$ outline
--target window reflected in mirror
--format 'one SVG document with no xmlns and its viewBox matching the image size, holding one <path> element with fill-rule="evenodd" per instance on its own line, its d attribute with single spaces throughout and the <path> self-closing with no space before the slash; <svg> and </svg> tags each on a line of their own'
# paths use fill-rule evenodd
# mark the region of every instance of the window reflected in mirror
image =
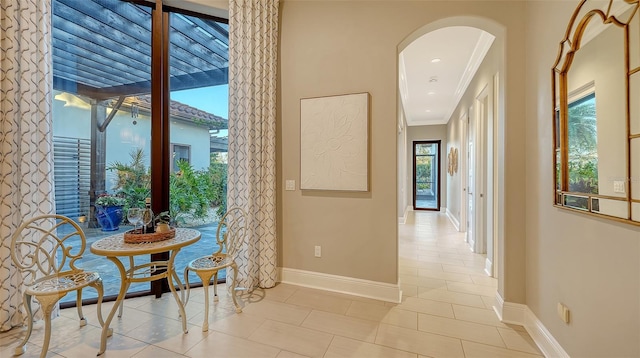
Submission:
<svg viewBox="0 0 640 358">
<path fill-rule="evenodd" d="M 640 24 L 638 19 L 639 1 L 608 1 L 594 2 L 580 1 L 569 21 L 564 37 L 559 44 L 558 54 L 552 69 L 553 81 L 551 88 L 553 103 L 553 142 L 554 204 L 559 207 L 636 225 L 640 225 L 640 138 Z"/>
<path fill-rule="evenodd" d="M 568 131 L 569 171 L 569 191 L 574 192 L 598 194 L 598 159 L 597 136 L 596 106 L 595 93 L 591 93 L 586 96 L 568 104 Z"/>
</svg>

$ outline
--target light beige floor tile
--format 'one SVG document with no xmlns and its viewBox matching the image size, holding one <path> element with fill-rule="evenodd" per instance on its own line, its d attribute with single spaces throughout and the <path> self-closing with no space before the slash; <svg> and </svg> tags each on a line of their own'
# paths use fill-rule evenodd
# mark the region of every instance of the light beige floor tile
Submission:
<svg viewBox="0 0 640 358">
<path fill-rule="evenodd" d="M 451 281 L 461 282 L 468 283 L 474 283 L 471 278 L 469 274 L 463 274 L 447 272 L 436 270 L 418 269 L 418 276 L 421 277 Z"/>
<path fill-rule="evenodd" d="M 308 358 L 310 357 L 306 356 L 291 352 L 287 351 L 280 351 L 276 358 Z"/>
<path fill-rule="evenodd" d="M 182 358 L 187 356 L 183 355 L 151 345 L 149 345 L 144 349 L 131 357 L 134 358 L 172 358 L 176 357 L 177 358 Z"/>
<path fill-rule="evenodd" d="M 40 356 L 42 347 L 32 344 L 28 342 L 26 346 L 26 352 L 21 355 L 15 357 L 26 358 L 39 358 Z M 0 348 L 0 357 L 5 358 L 14 357 L 14 350 L 15 346 L 11 346 L 13 347 L 8 347 Z M 53 352 L 49 351 L 46 355 L 46 358 L 64 358 L 64 357 Z"/>
<path fill-rule="evenodd" d="M 298 290 L 298 287 L 290 284 L 278 283 L 274 288 L 264 289 L 264 297 L 269 300 L 272 300 L 282 302 L 286 301 L 290 297 Z"/>
<path fill-rule="evenodd" d="M 341 314 L 345 314 L 351 304 L 351 300 L 347 299 L 319 293 L 315 290 L 302 289 L 295 292 L 290 298 L 285 301 L 285 303 L 301 306 L 323 311 Z"/>
<path fill-rule="evenodd" d="M 480 308 L 458 305 L 454 304 L 453 307 L 455 318 L 459 320 L 478 323 L 503 328 L 509 328 L 523 331 L 525 327 L 514 325 L 508 325 L 501 322 L 498 318 L 496 313 L 491 309 Z"/>
<path fill-rule="evenodd" d="M 214 322 L 210 322 L 209 327 L 209 331 L 215 331 L 242 338 L 247 338 L 266 321 L 264 318 L 248 314 L 243 313 L 231 315 L 223 319 L 218 320 Z"/>
<path fill-rule="evenodd" d="M 401 281 L 400 282 L 400 287 L 402 292 L 403 298 L 404 300 L 404 297 L 414 297 L 418 296 L 418 286 L 405 283 Z"/>
<path fill-rule="evenodd" d="M 312 311 L 302 324 L 302 326 L 314 330 L 368 342 L 374 342 L 378 327 L 378 323 L 368 320 L 320 311 Z"/>
<path fill-rule="evenodd" d="M 479 271 L 484 271 L 485 267 L 486 267 L 486 263 L 475 260 L 463 260 L 463 262 L 464 266 L 469 267 L 475 268 L 481 270 Z"/>
<path fill-rule="evenodd" d="M 507 347 L 512 350 L 522 351 L 522 352 L 541 355 L 542 354 L 533 340 L 527 333 L 526 331 L 522 331 L 514 330 L 510 328 L 497 328 L 504 341 Z"/>
<path fill-rule="evenodd" d="M 300 325 L 302 322 L 309 314 L 312 310 L 306 307 L 302 307 L 297 305 L 284 303 L 276 301 L 265 300 L 255 304 L 249 304 L 244 308 L 243 312 L 251 315 L 259 317 L 296 325 Z"/>
<path fill-rule="evenodd" d="M 400 279 L 403 283 L 420 287 L 437 288 L 446 288 L 447 286 L 445 279 L 427 278 L 429 277 L 412 276 L 400 275 Z"/>
<path fill-rule="evenodd" d="M 430 315 L 418 314 L 418 330 L 422 331 L 461 339 L 506 348 L 500 335 L 496 327 L 458 320 Z"/>
<path fill-rule="evenodd" d="M 461 341 L 459 339 L 423 332 L 398 327 L 389 325 L 381 324 L 378 333 L 375 343 L 381 345 L 396 349 L 433 357 L 464 357 Z"/>
<path fill-rule="evenodd" d="M 246 339 L 231 336 L 218 332 L 214 332 L 185 353 L 186 356 L 195 358 L 212 357 L 228 358 L 235 357 L 246 357 L 267 358 L 276 357 L 281 350 L 264 344 L 257 343 Z"/>
<path fill-rule="evenodd" d="M 470 275 L 471 280 L 476 284 L 480 285 L 484 285 L 493 287 L 497 289 L 498 284 L 496 279 L 492 277 L 484 275 Z"/>
<path fill-rule="evenodd" d="M 495 305 L 496 305 L 496 295 L 492 295 L 494 296 L 481 296 L 483 301 L 485 305 L 485 308 L 493 310 Z"/>
<path fill-rule="evenodd" d="M 401 266 L 400 266 L 398 271 L 399 275 L 413 276 L 417 276 L 418 274 L 418 269 L 417 267 Z"/>
<path fill-rule="evenodd" d="M 201 327 L 194 325 L 188 325 L 189 333 L 183 333 L 181 322 L 160 317 L 159 318 L 128 332 L 127 336 L 146 343 L 155 345 L 162 348 L 178 353 L 183 354 L 206 337 L 210 332 L 201 332 Z"/>
<path fill-rule="evenodd" d="M 348 316 L 360 318 L 382 323 L 399 326 L 411 329 L 417 329 L 417 313 L 396 308 L 392 306 L 382 306 L 359 302 L 353 302 L 346 314 Z"/>
<path fill-rule="evenodd" d="M 0 333 L 0 357 L 13 357 L 16 348 L 22 341 L 26 332 L 26 328 L 21 327 L 17 327 L 7 332 Z M 24 358 L 35 358 L 40 356 L 42 348 L 41 345 L 34 344 L 32 339 L 26 343 L 26 352 L 19 357 Z M 50 351 L 46 355 L 47 358 L 57 358 L 62 356 Z"/>
<path fill-rule="evenodd" d="M 221 320 L 237 315 L 234 308 L 230 307 L 222 307 L 215 305 L 210 307 L 208 321 L 210 326 L 215 322 Z M 195 326 L 202 327 L 204 323 L 204 303 L 200 312 L 192 316 L 188 319 L 188 323 Z"/>
<path fill-rule="evenodd" d="M 464 266 L 464 262 L 461 260 L 451 259 L 438 257 L 434 257 L 422 255 L 418 255 L 418 260 L 421 261 L 429 263 L 437 263 L 445 265 L 455 265 Z"/>
<path fill-rule="evenodd" d="M 296 326 L 268 320 L 249 337 L 250 340 L 261 343 L 266 344 L 288 351 L 312 357 L 322 357 L 330 343 L 334 335 Z"/>
<path fill-rule="evenodd" d="M 464 352 L 466 358 L 529 358 L 542 357 L 541 355 L 537 355 L 516 351 L 498 347 L 491 346 L 473 342 L 462 341 Z"/>
<path fill-rule="evenodd" d="M 399 263 L 400 265 L 408 267 L 421 268 L 432 270 L 441 270 L 442 272 L 442 264 L 438 263 L 435 263 L 419 261 L 416 259 L 412 259 L 400 258 Z"/>
<path fill-rule="evenodd" d="M 78 319 L 71 319 L 61 316 L 56 318 L 52 319 L 51 326 L 51 335 L 49 349 L 54 352 L 58 352 L 51 348 L 55 346 L 56 342 L 62 342 L 73 339 L 84 334 L 84 331 L 96 328 L 90 325 L 83 327 L 79 327 Z M 44 319 L 34 322 L 32 332 L 28 342 L 37 346 L 42 347 L 44 341 L 45 331 Z M 22 331 L 18 336 L 21 340 L 23 338 L 26 332 L 26 326 L 18 329 Z"/>
<path fill-rule="evenodd" d="M 396 358 L 416 358 L 417 354 L 369 343 L 342 337 L 335 337 L 323 358 L 332 358 L 373 357 Z"/>
<path fill-rule="evenodd" d="M 482 308 L 484 309 L 484 303 L 480 295 L 463 293 L 450 291 L 446 289 L 430 289 L 428 290 L 420 291 L 418 295 L 419 298 L 450 303 L 475 307 Z"/>
<path fill-rule="evenodd" d="M 444 272 L 460 273 L 467 274 L 473 274 L 480 275 L 484 274 L 484 268 L 481 268 L 467 267 L 461 264 L 458 265 L 444 264 L 442 266 Z"/>
<path fill-rule="evenodd" d="M 456 282 L 447 282 L 447 289 L 451 291 L 464 293 L 475 294 L 491 297 L 495 297 L 496 293 L 496 288 L 488 286 L 479 285 Z"/>
<path fill-rule="evenodd" d="M 99 350 L 102 329 L 88 325 L 84 327 L 76 333 L 62 336 L 51 340 L 49 350 L 68 358 L 82 358 L 95 356 Z M 118 334 L 113 334 L 107 341 L 107 350 L 103 356 L 106 357 L 129 357 L 140 351 L 146 347 L 146 343 Z"/>
<path fill-rule="evenodd" d="M 454 318 L 452 306 L 448 303 L 429 300 L 411 297 L 407 297 L 407 299 L 400 304 L 397 305 L 396 308 L 410 311 L 415 312 L 429 314 L 451 318 Z"/>
</svg>

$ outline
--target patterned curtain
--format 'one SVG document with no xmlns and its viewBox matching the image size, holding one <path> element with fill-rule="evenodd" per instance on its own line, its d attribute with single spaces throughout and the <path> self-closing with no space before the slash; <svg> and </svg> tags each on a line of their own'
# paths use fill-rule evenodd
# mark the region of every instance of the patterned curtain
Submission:
<svg viewBox="0 0 640 358">
<path fill-rule="evenodd" d="M 236 206 L 244 209 L 248 216 L 249 235 L 238 262 L 239 268 L 238 287 L 244 287 L 250 290 L 257 286 L 265 288 L 274 287 L 277 278 L 276 263 L 276 208 L 275 204 L 276 186 L 275 178 L 276 98 L 277 48 L 279 0 L 230 0 L 229 11 L 229 125 L 228 208 Z"/>
<path fill-rule="evenodd" d="M 0 332 L 21 324 L 26 316 L 23 311 L 20 274 L 13 266 L 10 256 L 10 245 L 11 235 L 25 217 L 54 212 L 52 154 L 51 94 L 52 90 L 51 40 L 51 0 L 0 0 L 0 43 L 2 55 L 0 59 Z"/>
</svg>

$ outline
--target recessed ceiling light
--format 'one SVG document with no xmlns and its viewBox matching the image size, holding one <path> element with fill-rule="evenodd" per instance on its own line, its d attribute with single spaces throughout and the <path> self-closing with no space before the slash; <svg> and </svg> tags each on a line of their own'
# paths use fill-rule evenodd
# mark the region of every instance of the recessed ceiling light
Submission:
<svg viewBox="0 0 640 358">
<path fill-rule="evenodd" d="M 430 95 L 434 95 L 436 93 L 433 91 L 431 91 L 426 94 Z"/>
<path fill-rule="evenodd" d="M 430 83 L 433 83 L 438 82 L 438 77 L 436 76 L 431 76 L 429 80 Z"/>
<path fill-rule="evenodd" d="M 439 58 L 433 58 L 431 61 L 431 63 L 437 63 L 441 61 L 441 59 Z"/>
<path fill-rule="evenodd" d="M 432 111 L 428 109 L 426 110 L 424 111 L 428 113 L 429 113 Z"/>
</svg>

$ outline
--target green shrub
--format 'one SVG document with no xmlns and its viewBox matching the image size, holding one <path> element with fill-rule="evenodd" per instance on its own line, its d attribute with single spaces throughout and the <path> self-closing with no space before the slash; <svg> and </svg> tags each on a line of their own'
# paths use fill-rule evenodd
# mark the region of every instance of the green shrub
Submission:
<svg viewBox="0 0 640 358">
<path fill-rule="evenodd" d="M 198 219 L 206 218 L 209 208 L 217 207 L 216 213 L 220 216 L 226 211 L 227 164 L 220 161 L 215 153 L 210 156 L 210 167 L 206 170 L 195 170 L 187 161 L 177 161 L 178 172 L 171 173 L 169 178 L 170 198 L 169 214 L 176 224 L 184 224 L 187 216 Z M 144 207 L 146 198 L 151 197 L 150 182 L 150 172 L 144 164 L 144 154 L 142 149 L 135 149 L 130 153 L 131 163 L 124 163 L 116 162 L 109 166 L 108 170 L 117 170 L 117 183 L 115 187 L 119 196 L 126 198 L 127 202 L 126 207 Z"/>
</svg>

